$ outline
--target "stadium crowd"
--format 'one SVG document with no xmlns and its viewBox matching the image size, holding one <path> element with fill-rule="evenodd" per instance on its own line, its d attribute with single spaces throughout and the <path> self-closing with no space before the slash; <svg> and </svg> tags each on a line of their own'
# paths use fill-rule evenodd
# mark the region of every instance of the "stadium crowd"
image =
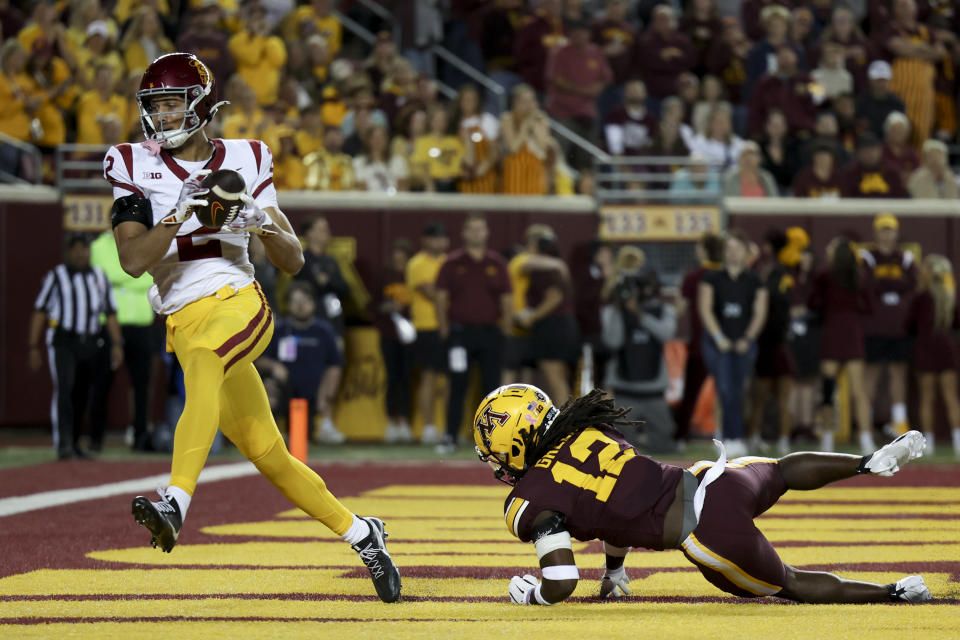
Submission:
<svg viewBox="0 0 960 640">
<path fill-rule="evenodd" d="M 372 46 L 353 38 L 333 15 L 333 0 L 314 0 L 296 6 L 293 0 L 152 0 L 148 2 L 81 0 L 22 2 L 0 1 L 0 132 L 50 152 L 61 143 L 106 144 L 142 139 L 135 93 L 143 68 L 156 56 L 176 50 L 195 53 L 214 70 L 219 96 L 232 104 L 214 124 L 214 136 L 263 138 L 275 152 L 278 189 L 570 194 L 594 191 L 590 156 L 551 132 L 547 116 L 615 155 L 690 157 L 694 166 L 675 171 L 674 191 L 709 185 L 729 195 L 827 197 L 957 197 L 946 145 L 957 139 L 960 8 L 955 0 L 825 1 L 817 0 L 691 0 L 685 3 L 638 0 L 511 0 L 422 3 L 385 1 L 395 20 L 387 25 L 355 3 L 341 1 L 339 9 L 377 34 Z M 454 67 L 438 65 L 428 49 L 441 43 L 507 89 L 510 100 L 505 112 L 493 94 L 485 95 Z M 0 144 L 0 169 L 13 174 L 28 172 L 15 146 Z M 460 90 L 449 104 L 437 91 L 437 79 Z M 721 179 L 702 166 L 725 172 Z"/>
</svg>

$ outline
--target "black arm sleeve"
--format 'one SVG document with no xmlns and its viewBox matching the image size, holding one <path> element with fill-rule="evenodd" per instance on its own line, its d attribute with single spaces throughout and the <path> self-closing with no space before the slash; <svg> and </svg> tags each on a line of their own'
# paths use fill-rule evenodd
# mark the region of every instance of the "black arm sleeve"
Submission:
<svg viewBox="0 0 960 640">
<path fill-rule="evenodd" d="M 122 197 L 115 200 L 111 210 L 111 221 L 113 229 L 123 222 L 137 222 L 142 224 L 149 229 L 153 227 L 153 216 L 152 207 L 149 200 L 140 196 L 132 193 L 131 195 Z"/>
<path fill-rule="evenodd" d="M 561 513 L 554 513 L 551 517 L 547 518 L 533 526 L 531 540 L 535 542 L 541 538 L 550 535 L 567 531 L 565 524 L 565 515 Z"/>
</svg>

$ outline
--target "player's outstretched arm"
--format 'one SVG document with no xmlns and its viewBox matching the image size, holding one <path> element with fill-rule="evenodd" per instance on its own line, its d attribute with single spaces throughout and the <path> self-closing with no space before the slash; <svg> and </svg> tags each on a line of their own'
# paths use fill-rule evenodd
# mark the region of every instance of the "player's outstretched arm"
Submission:
<svg viewBox="0 0 960 640">
<path fill-rule="evenodd" d="M 278 268 L 291 275 L 298 273 L 303 266 L 304 262 L 302 247 L 289 221 L 281 211 L 273 207 L 266 207 L 265 212 L 271 217 L 272 229 L 277 233 L 261 236 L 269 260 Z"/>
</svg>

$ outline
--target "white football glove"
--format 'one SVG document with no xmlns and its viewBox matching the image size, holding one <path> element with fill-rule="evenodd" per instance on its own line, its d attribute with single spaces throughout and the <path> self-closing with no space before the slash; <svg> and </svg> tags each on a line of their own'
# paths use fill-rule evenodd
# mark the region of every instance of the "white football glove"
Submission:
<svg viewBox="0 0 960 640">
<path fill-rule="evenodd" d="M 509 592 L 511 600 L 514 604 L 527 605 L 533 603 L 534 592 L 539 583 L 536 577 L 527 573 L 524 577 L 514 576 L 511 580 L 509 586 Z"/>
<path fill-rule="evenodd" d="M 275 235 L 276 231 L 266 227 L 272 224 L 272 219 L 268 213 L 257 205 L 252 197 L 244 193 L 240 197 L 246 206 L 239 211 L 232 221 L 231 221 L 223 228 L 228 231 L 239 233 L 246 232 L 254 233 L 260 235 Z"/>
<path fill-rule="evenodd" d="M 620 598 L 631 593 L 630 589 L 627 585 L 629 584 L 630 580 L 626 573 L 625 567 L 621 566 L 620 568 L 613 570 L 606 569 L 602 579 L 599 596 L 601 598 Z"/>
<path fill-rule="evenodd" d="M 208 205 L 208 201 L 200 197 L 208 193 L 208 189 L 201 188 L 200 184 L 205 176 L 212 172 L 208 169 L 200 169 L 189 175 L 183 184 L 176 205 L 169 215 L 162 220 L 162 224 L 177 225 L 181 224 L 192 215 L 194 207 Z"/>
</svg>

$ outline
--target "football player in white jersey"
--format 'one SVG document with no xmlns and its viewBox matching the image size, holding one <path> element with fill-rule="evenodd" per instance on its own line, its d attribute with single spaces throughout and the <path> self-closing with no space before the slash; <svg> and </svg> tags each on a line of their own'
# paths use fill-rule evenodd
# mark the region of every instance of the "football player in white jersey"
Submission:
<svg viewBox="0 0 960 640">
<path fill-rule="evenodd" d="M 222 105 L 211 98 L 214 79 L 208 67 L 192 54 L 176 53 L 161 56 L 146 69 L 137 96 L 146 142 L 111 146 L 104 160 L 104 176 L 114 187 L 112 219 L 121 265 L 133 277 L 149 271 L 157 284 L 151 300 L 157 312 L 167 315 L 167 350 L 175 352 L 185 372 L 186 404 L 175 433 L 170 483 L 156 503 L 140 495 L 133 500 L 133 517 L 151 532 L 153 545 L 167 552 L 175 546 L 198 479 L 218 427 L 289 500 L 351 544 L 369 570 L 380 599 L 392 603 L 400 597 L 401 578 L 385 546 L 386 533 L 381 519 L 355 516 L 334 497 L 317 474 L 289 454 L 270 411 L 265 390 L 253 363 L 269 343 L 273 330 L 273 315 L 256 281 L 248 255 L 249 234 L 260 235 L 271 263 L 289 273 L 296 273 L 304 263 L 301 246 L 284 214 L 279 210 L 272 180 L 273 163 L 270 150 L 262 141 L 208 139 L 203 130 Z M 245 206 L 220 230 L 206 229 L 192 215 L 193 207 L 206 205 L 202 177 L 220 168 L 239 171 L 246 183 Z"/>
</svg>

